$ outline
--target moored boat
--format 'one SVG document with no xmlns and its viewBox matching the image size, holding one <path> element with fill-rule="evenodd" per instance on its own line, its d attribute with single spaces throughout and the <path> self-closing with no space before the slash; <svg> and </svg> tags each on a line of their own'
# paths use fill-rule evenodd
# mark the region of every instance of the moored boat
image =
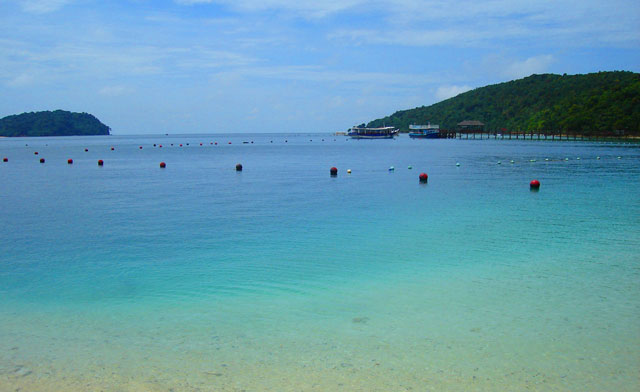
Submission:
<svg viewBox="0 0 640 392">
<path fill-rule="evenodd" d="M 358 139 L 392 139 L 398 134 L 399 130 L 394 127 L 384 127 L 374 128 L 362 127 L 356 126 L 351 128 L 348 133 L 348 136 Z"/>
<path fill-rule="evenodd" d="M 440 134 L 439 125 L 433 125 L 429 123 L 428 125 L 409 125 L 409 131 L 410 129 L 409 136 L 412 138 L 439 138 Z"/>
</svg>

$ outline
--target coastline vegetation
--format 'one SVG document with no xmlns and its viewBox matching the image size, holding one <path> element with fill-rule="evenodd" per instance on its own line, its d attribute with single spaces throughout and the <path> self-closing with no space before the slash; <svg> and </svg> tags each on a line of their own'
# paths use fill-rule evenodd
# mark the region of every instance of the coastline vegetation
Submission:
<svg viewBox="0 0 640 392">
<path fill-rule="evenodd" d="M 93 115 L 86 113 L 77 113 L 60 110 L 46 111 L 23 113 L 18 115 L 11 115 L 0 119 L 0 136 L 13 137 L 38 136 L 73 136 L 96 135 L 109 135 L 110 128 L 101 122 Z"/>
<path fill-rule="evenodd" d="M 457 124 L 465 120 L 477 120 L 485 124 L 484 130 L 488 132 L 513 131 L 556 131 L 568 133 L 578 133 L 586 136 L 599 135 L 640 135 L 640 74 L 626 71 L 616 71 L 576 75 L 565 75 L 548 74 L 534 75 L 521 79 L 475 89 L 432 105 L 399 111 L 389 116 L 372 121 L 367 125 L 371 127 L 394 126 L 406 132 L 411 124 L 423 124 L 429 122 L 440 125 L 441 129 L 456 129 Z"/>
</svg>

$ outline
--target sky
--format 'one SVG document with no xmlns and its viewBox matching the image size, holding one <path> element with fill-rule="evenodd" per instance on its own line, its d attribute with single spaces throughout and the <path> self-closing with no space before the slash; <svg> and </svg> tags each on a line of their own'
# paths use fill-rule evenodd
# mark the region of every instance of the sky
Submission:
<svg viewBox="0 0 640 392">
<path fill-rule="evenodd" d="M 323 0 L 0 0 L 0 117 L 24 112 L 59 109 L 90 113 L 112 128 L 112 134 L 210 133 L 243 132 L 335 132 L 403 110 L 431 104 L 475 88 L 541 73 L 571 74 L 619 70 L 640 72 L 640 2 L 636 0 L 541 0 L 537 1 L 509 0 Z"/>
</svg>

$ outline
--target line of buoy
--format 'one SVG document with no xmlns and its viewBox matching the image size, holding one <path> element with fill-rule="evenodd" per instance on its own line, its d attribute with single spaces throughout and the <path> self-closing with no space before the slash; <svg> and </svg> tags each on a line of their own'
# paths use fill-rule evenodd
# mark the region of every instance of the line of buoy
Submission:
<svg viewBox="0 0 640 392">
<path fill-rule="evenodd" d="M 34 155 L 37 155 L 40 154 L 36 151 L 35 150 Z"/>
<path fill-rule="evenodd" d="M 160 162 L 159 167 L 162 168 L 166 168 L 166 163 L 164 162 Z"/>
<path fill-rule="evenodd" d="M 45 163 L 45 159 L 44 158 L 40 158 L 39 162 L 41 163 Z"/>
<path fill-rule="evenodd" d="M 419 181 L 422 183 L 427 183 L 428 181 L 428 175 L 425 173 L 420 173 L 419 177 Z"/>
<path fill-rule="evenodd" d="M 83 150 L 86 152 L 88 152 L 88 149 L 86 148 Z"/>
<path fill-rule="evenodd" d="M 330 170 L 330 175 L 333 176 L 337 176 L 338 170 L 336 167 L 331 167 Z"/>
<path fill-rule="evenodd" d="M 73 164 L 73 160 L 72 159 L 68 159 L 67 162 L 69 164 Z"/>
<path fill-rule="evenodd" d="M 103 160 L 101 159 L 97 161 L 98 166 L 103 166 L 104 164 Z"/>
<path fill-rule="evenodd" d="M 530 183 L 530 188 L 534 190 L 536 190 L 540 188 L 540 183 L 539 181 L 534 179 Z"/>
<path fill-rule="evenodd" d="M 4 157 L 3 160 L 3 162 L 8 162 L 8 158 L 6 157 Z"/>
<path fill-rule="evenodd" d="M 238 163 L 237 165 L 236 163 L 236 171 L 242 171 L 243 169 L 243 168 L 242 164 Z"/>
</svg>

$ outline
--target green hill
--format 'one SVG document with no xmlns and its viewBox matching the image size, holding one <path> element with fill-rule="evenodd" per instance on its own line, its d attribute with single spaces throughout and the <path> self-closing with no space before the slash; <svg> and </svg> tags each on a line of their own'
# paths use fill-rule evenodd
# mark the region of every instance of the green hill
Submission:
<svg viewBox="0 0 640 392">
<path fill-rule="evenodd" d="M 16 137 L 29 136 L 69 136 L 92 135 L 109 135 L 110 128 L 102 123 L 93 115 L 85 113 L 76 113 L 60 110 L 54 111 L 47 111 L 24 113 L 17 115 L 8 116 L 0 119 L 0 136 Z"/>
<path fill-rule="evenodd" d="M 385 125 L 407 130 L 410 124 L 424 124 L 428 122 L 439 124 L 442 129 L 455 129 L 457 124 L 465 120 L 477 120 L 483 122 L 487 131 L 497 131 L 501 129 L 516 130 L 545 130 L 577 132 L 585 134 L 608 134 L 618 130 L 623 130 L 628 134 L 640 135 L 640 73 L 617 71 L 615 72 L 603 72 L 581 75 L 560 75 L 550 74 L 534 75 L 518 80 L 478 88 L 432 105 L 397 112 L 390 116 L 370 122 L 368 126 L 375 127 Z"/>
</svg>

